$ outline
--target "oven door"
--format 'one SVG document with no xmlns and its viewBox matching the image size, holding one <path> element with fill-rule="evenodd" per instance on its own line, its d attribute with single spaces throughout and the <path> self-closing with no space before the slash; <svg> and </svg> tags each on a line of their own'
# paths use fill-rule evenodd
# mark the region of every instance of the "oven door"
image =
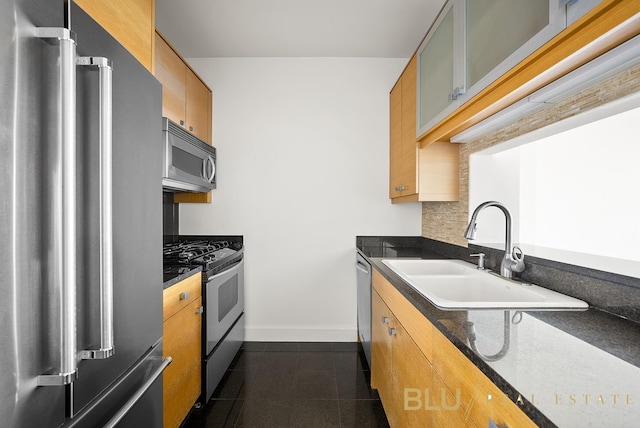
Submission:
<svg viewBox="0 0 640 428">
<path fill-rule="evenodd" d="M 206 346 L 203 350 L 205 356 L 211 353 L 216 346 L 244 311 L 244 258 L 241 261 L 230 268 L 209 278 L 206 284 L 205 291 L 205 322 L 206 330 L 205 334 Z"/>
</svg>

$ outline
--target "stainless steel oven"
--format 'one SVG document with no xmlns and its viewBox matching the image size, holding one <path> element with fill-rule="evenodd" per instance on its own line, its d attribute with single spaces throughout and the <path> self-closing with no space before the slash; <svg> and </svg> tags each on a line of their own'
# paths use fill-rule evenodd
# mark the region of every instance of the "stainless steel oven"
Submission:
<svg viewBox="0 0 640 428">
<path fill-rule="evenodd" d="M 203 394 L 202 399 L 204 403 L 208 402 L 217 386 L 239 350 L 244 340 L 244 258 L 221 272 L 209 277 L 204 288 L 205 314 L 203 322 L 203 338 L 205 346 L 203 350 Z"/>
<path fill-rule="evenodd" d="M 206 311 L 205 317 L 206 327 L 206 355 L 210 354 L 244 311 L 244 258 L 234 265 L 223 271 L 208 278 L 205 288 L 205 294 L 204 298 Z"/>
</svg>

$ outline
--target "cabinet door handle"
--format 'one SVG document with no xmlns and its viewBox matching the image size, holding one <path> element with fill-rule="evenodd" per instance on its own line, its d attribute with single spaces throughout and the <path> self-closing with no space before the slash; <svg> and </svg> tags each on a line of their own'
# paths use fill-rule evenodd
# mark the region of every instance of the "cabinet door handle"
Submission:
<svg viewBox="0 0 640 428">
<path fill-rule="evenodd" d="M 180 294 L 179 299 L 180 301 L 185 300 L 189 298 L 189 294 L 188 292 L 184 292 Z"/>
<path fill-rule="evenodd" d="M 191 131 L 195 131 L 195 127 L 194 126 L 190 126 L 189 129 Z"/>
<path fill-rule="evenodd" d="M 389 322 L 389 318 L 385 316 L 383 316 L 381 317 L 381 321 L 383 324 L 387 324 Z"/>
<path fill-rule="evenodd" d="M 203 306 L 199 306 L 201 307 L 196 308 L 195 313 L 197 314 L 201 314 L 205 311 L 204 310 Z"/>
<path fill-rule="evenodd" d="M 395 328 L 389 327 L 388 328 L 388 334 L 391 336 L 395 336 L 397 332 Z"/>
<path fill-rule="evenodd" d="M 185 125 L 185 121 L 183 120 L 181 120 L 179 121 L 181 126 L 184 126 Z"/>
<path fill-rule="evenodd" d="M 465 93 L 465 88 L 463 87 L 456 87 L 453 91 L 449 96 L 449 100 L 452 101 L 456 100 L 462 95 Z"/>
</svg>

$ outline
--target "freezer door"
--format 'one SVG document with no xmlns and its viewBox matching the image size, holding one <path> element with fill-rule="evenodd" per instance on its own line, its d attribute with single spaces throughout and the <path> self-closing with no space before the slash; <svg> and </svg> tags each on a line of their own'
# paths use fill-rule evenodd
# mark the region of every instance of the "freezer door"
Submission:
<svg viewBox="0 0 640 428">
<path fill-rule="evenodd" d="M 78 363 L 78 379 L 72 387 L 72 415 L 76 415 L 129 369 L 162 335 L 162 202 L 161 85 L 137 60 L 73 3 L 71 13 L 71 28 L 77 35 L 79 57 L 104 57 L 112 61 L 113 138 L 112 205 L 113 225 L 113 308 L 114 355 L 107 359 L 83 360 Z M 92 67 L 77 67 L 77 150 L 78 168 L 77 191 L 78 223 L 77 268 L 78 351 L 100 348 L 101 334 L 99 281 L 100 275 L 99 179 L 100 163 L 98 145 L 100 130 L 100 92 L 99 73 Z M 161 394 L 155 398 L 161 403 Z"/>
<path fill-rule="evenodd" d="M 63 1 L 25 0 L 3 1 L 0 16 L 0 122 L 0 188 L 2 192 L 0 209 L 0 425 L 11 427 L 56 427 L 64 422 L 64 387 L 37 387 L 37 377 L 43 373 L 53 371 L 60 363 L 59 352 L 60 344 L 54 341 L 60 334 L 56 327 L 55 316 L 57 303 L 53 299 L 55 283 L 49 262 L 51 253 L 49 222 L 50 213 L 49 196 L 55 173 L 55 159 L 46 159 L 58 132 L 58 74 L 59 48 L 36 37 L 36 27 L 60 27 L 64 26 Z"/>
</svg>

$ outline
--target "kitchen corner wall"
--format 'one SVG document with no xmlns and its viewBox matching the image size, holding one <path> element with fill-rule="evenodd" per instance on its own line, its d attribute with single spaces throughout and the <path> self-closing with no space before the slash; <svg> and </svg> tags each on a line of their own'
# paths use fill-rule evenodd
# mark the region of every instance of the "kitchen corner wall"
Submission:
<svg viewBox="0 0 640 428">
<path fill-rule="evenodd" d="M 191 65 L 213 90 L 213 143 L 218 150 L 217 188 L 210 205 L 180 204 L 180 233 L 185 234 L 244 234 L 246 257 L 245 275 L 247 340 L 316 341 L 356 341 L 356 300 L 355 239 L 356 235 L 418 235 L 420 231 L 420 203 L 393 205 L 388 200 L 389 142 L 389 92 L 406 64 L 408 59 L 329 58 L 216 58 L 188 60 Z"/>
<path fill-rule="evenodd" d="M 618 73 L 604 81 L 590 87 L 568 98 L 561 102 L 542 109 L 498 131 L 485 136 L 477 140 L 461 145 L 460 156 L 460 200 L 456 202 L 450 202 L 438 203 L 426 202 L 422 204 L 422 236 L 433 239 L 465 247 L 468 243 L 463 234 L 469 220 L 469 158 L 471 154 L 564 119 L 631 94 L 640 91 L 640 64 Z M 607 150 L 605 145 L 602 150 Z"/>
</svg>

